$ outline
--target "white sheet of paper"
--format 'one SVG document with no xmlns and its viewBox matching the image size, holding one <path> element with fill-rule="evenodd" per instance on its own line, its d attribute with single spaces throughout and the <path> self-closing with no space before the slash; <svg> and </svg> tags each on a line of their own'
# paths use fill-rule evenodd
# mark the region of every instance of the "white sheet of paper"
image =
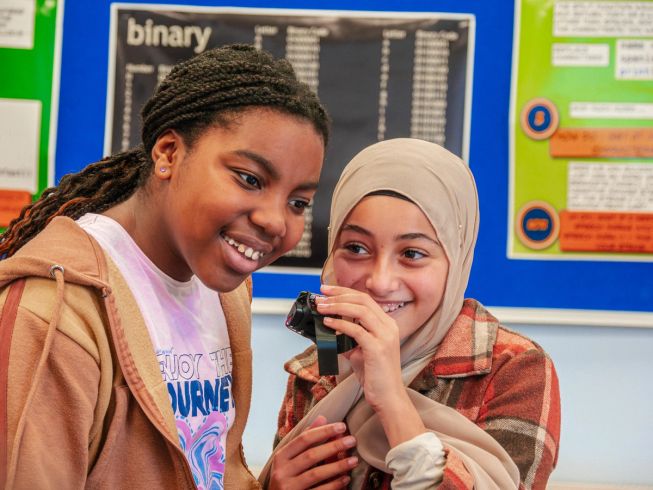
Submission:
<svg viewBox="0 0 653 490">
<path fill-rule="evenodd" d="M 36 0 L 0 0 L 0 47 L 5 48 L 9 48 L 32 49 L 34 45 L 34 29 Z"/>
<path fill-rule="evenodd" d="M 37 189 L 41 113 L 41 100 L 0 99 L 0 189 L 23 190 L 35 194 Z"/>
</svg>

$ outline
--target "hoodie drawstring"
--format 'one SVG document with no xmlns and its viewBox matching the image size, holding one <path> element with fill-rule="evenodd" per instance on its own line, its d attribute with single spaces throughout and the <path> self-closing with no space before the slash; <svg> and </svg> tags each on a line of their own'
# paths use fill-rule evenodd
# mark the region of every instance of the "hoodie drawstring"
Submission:
<svg viewBox="0 0 653 490">
<path fill-rule="evenodd" d="M 41 374 L 46 363 L 55 335 L 63 307 L 64 287 L 64 270 L 63 266 L 55 264 L 50 267 L 49 273 L 50 277 L 56 280 L 56 294 L 53 312 L 47 328 L 43 349 L 34 373 L 33 382 L 24 405 L 26 407 L 30 406 L 37 390 Z M 13 452 L 8 469 L 7 483 L 9 489 L 15 476 L 15 471 L 17 467 L 18 450 Z M 16 440 L 18 443 L 14 447 L 20 447 L 20 440 L 22 436 L 27 418 L 25 410 L 17 426 L 16 433 Z"/>
</svg>

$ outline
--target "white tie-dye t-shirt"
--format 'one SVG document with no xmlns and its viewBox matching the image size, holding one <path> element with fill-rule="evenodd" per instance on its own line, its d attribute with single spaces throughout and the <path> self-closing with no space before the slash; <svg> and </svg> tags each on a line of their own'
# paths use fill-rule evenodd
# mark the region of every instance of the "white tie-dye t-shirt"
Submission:
<svg viewBox="0 0 653 490">
<path fill-rule="evenodd" d="M 232 359 L 226 323 L 218 294 L 204 286 L 195 276 L 187 282 L 176 281 L 159 270 L 141 250 L 120 224 L 109 217 L 88 213 L 76 221 L 88 233 L 95 238 L 116 264 L 128 283 L 143 315 L 152 341 L 163 379 L 167 385 L 179 435 L 179 440 L 192 470 L 196 485 L 201 489 L 223 489 L 226 437 L 235 417 L 235 405 L 231 394 L 232 374 Z"/>
</svg>

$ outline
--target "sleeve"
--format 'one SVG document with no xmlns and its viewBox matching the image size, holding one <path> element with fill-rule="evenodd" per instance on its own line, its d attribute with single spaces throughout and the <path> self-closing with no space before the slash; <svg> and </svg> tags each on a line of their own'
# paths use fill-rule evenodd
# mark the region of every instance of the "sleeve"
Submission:
<svg viewBox="0 0 653 490">
<path fill-rule="evenodd" d="M 497 369 L 486 389 L 476 424 L 491 435 L 504 447 L 519 469 L 520 475 L 520 489 L 544 490 L 550 474 L 553 470 L 557 461 L 560 430 L 560 400 L 558 379 L 552 361 L 542 350 L 530 349 L 512 357 Z M 472 489 L 473 482 L 460 457 L 454 450 L 447 450 L 447 461 L 443 483 L 440 489 Z"/>
<path fill-rule="evenodd" d="M 0 394 L 0 402 L 6 408 L 0 442 L 6 449 L 6 488 L 84 488 L 89 466 L 89 444 L 98 392 L 100 373 L 96 360 L 78 344 L 58 330 L 51 332 L 52 341 L 48 350 L 45 340 L 48 332 L 48 323 L 28 310 L 19 307 L 11 335 L 9 355 L 0 361 L 3 365 L 2 374 L 6 376 L 7 390 Z"/>
<path fill-rule="evenodd" d="M 432 432 L 425 432 L 392 448 L 387 454 L 385 461 L 393 476 L 391 486 L 393 490 L 423 490 L 436 488 L 437 483 L 441 481 L 446 460 L 443 446 L 439 438 Z"/>
</svg>

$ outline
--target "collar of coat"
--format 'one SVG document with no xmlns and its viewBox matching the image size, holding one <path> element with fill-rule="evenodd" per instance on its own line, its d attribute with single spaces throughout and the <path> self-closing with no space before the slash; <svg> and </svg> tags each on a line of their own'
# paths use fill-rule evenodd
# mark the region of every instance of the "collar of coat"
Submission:
<svg viewBox="0 0 653 490">
<path fill-rule="evenodd" d="M 462 378 L 489 373 L 492 367 L 492 355 L 500 322 L 478 302 L 472 299 L 466 299 L 460 312 L 438 348 L 432 360 L 410 385 L 416 389 L 427 389 L 436 385 L 436 378 Z M 336 376 L 319 376 L 317 365 L 317 352 L 315 346 L 311 346 L 307 350 L 287 361 L 284 367 L 287 372 L 314 384 L 311 390 L 317 402 L 336 386 Z"/>
</svg>

